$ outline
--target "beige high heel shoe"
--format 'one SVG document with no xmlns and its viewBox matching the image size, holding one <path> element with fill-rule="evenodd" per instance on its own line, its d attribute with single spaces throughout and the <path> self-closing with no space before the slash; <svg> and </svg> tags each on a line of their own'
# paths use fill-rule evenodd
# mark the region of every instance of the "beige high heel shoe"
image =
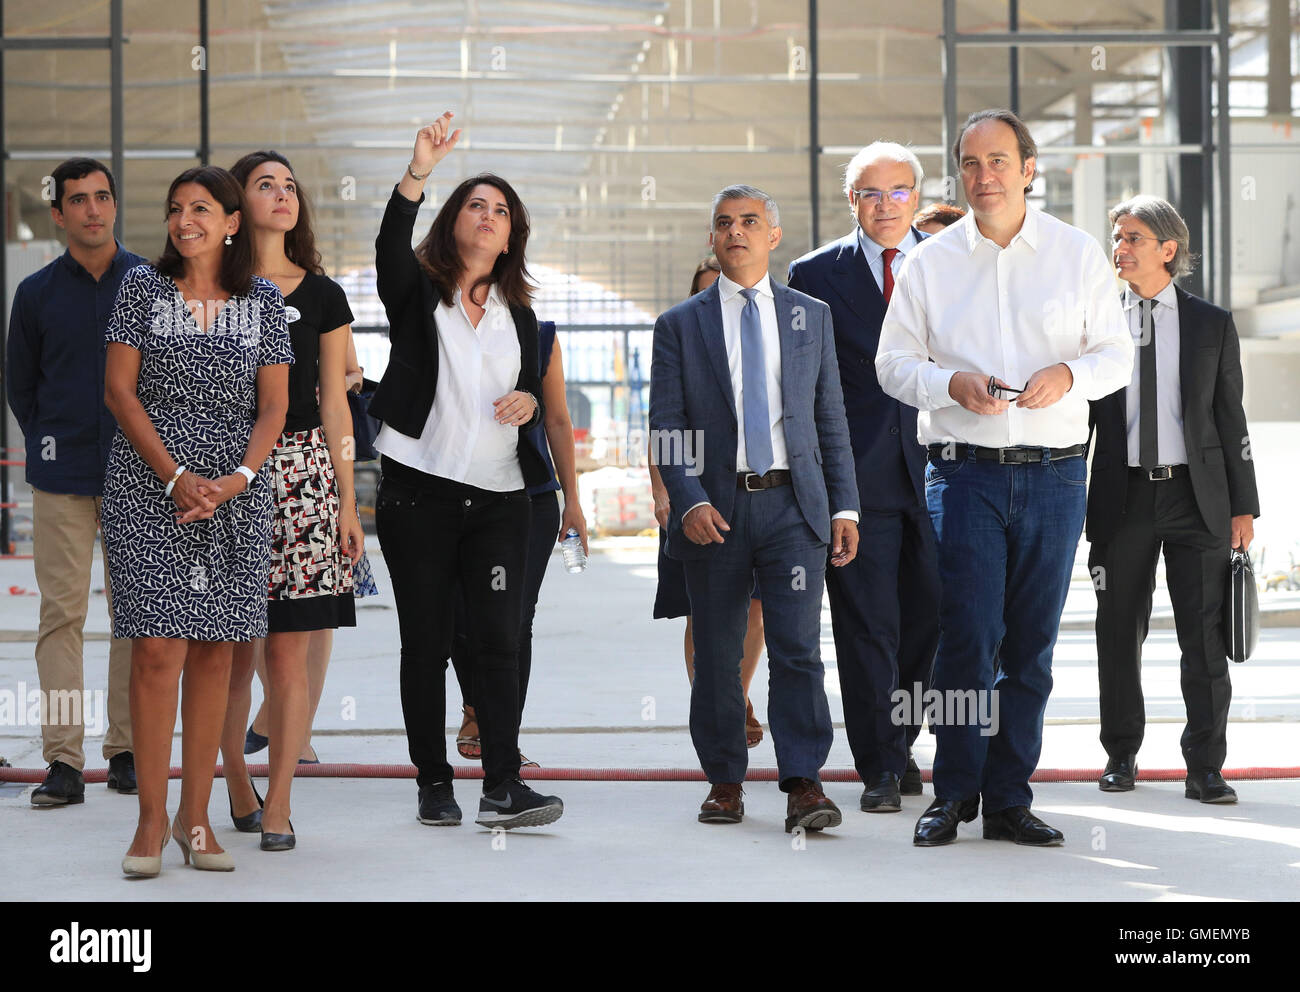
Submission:
<svg viewBox="0 0 1300 992">
<path fill-rule="evenodd" d="M 183 825 L 178 811 L 171 830 L 173 838 L 182 849 L 185 864 L 190 864 L 192 859 L 193 867 L 200 870 L 213 871 L 234 871 L 235 865 L 229 851 L 216 854 L 208 853 L 192 849 L 188 841 L 188 834 Z"/>
<path fill-rule="evenodd" d="M 155 856 L 138 856 L 128 855 L 123 858 L 121 865 L 124 875 L 132 877 L 155 877 L 160 874 L 162 865 L 162 851 L 165 847 L 167 836 L 167 824 L 164 820 L 164 830 L 160 846 L 160 853 Z"/>
</svg>

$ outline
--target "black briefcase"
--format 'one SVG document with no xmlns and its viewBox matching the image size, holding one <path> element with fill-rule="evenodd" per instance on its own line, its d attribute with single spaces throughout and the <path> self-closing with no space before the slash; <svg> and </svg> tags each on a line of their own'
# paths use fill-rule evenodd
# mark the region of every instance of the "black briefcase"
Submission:
<svg viewBox="0 0 1300 992">
<path fill-rule="evenodd" d="M 1230 555 L 1223 613 L 1224 633 L 1228 656 L 1235 663 L 1245 662 L 1253 653 L 1257 644 L 1260 618 L 1257 586 L 1248 552 L 1233 550 Z"/>
</svg>

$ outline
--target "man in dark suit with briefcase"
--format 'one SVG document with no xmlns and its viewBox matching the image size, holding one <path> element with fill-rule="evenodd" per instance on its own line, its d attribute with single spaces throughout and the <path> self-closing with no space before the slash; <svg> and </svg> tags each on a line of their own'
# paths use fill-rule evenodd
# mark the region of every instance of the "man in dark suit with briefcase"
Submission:
<svg viewBox="0 0 1300 992">
<path fill-rule="evenodd" d="M 1142 645 L 1148 631 L 1158 556 L 1163 549 L 1181 656 L 1181 684 L 1188 719 L 1180 741 L 1187 770 L 1185 796 L 1207 803 L 1235 803 L 1237 794 L 1222 778 L 1231 691 L 1222 611 L 1230 548 L 1248 548 L 1259 503 L 1244 409 L 1240 346 L 1231 314 L 1174 286 L 1172 279 L 1191 271 L 1187 227 L 1172 205 L 1153 196 L 1138 196 L 1111 209 L 1113 256 L 1118 274 L 1127 284 L 1122 297 L 1137 352 L 1131 385 L 1091 404 L 1091 416 L 1096 435 L 1086 521 L 1090 566 L 1098 605 L 1096 628 L 1100 693 L 1101 741 L 1109 757 L 1099 788 L 1110 793 L 1133 790 L 1145 722 L 1140 670 Z"/>
</svg>

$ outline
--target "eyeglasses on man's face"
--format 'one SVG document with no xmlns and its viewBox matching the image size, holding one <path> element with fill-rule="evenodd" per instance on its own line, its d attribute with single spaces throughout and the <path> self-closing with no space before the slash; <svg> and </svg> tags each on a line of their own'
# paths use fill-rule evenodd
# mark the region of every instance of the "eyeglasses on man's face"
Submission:
<svg viewBox="0 0 1300 992">
<path fill-rule="evenodd" d="M 1162 239 L 1157 238 L 1153 236 L 1144 235 L 1133 232 L 1122 232 L 1111 235 L 1112 248 L 1116 246 L 1122 241 L 1135 248 L 1144 240 L 1151 240 L 1157 242 L 1157 244 L 1163 243 Z"/>
<path fill-rule="evenodd" d="M 858 200 L 865 200 L 867 204 L 873 206 L 882 202 L 886 196 L 895 203 L 902 204 L 907 202 L 916 187 L 912 186 L 885 191 L 874 189 L 855 189 L 851 191 Z"/>
</svg>

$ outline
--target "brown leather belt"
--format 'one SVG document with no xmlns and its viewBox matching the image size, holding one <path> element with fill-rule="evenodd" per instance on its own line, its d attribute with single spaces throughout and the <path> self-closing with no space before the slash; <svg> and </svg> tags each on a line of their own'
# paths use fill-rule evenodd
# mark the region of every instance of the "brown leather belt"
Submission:
<svg viewBox="0 0 1300 992">
<path fill-rule="evenodd" d="M 790 484 L 791 480 L 791 474 L 789 470 L 778 470 L 773 469 L 764 475 L 752 473 L 737 473 L 737 487 L 750 492 L 764 490 Z"/>
</svg>

